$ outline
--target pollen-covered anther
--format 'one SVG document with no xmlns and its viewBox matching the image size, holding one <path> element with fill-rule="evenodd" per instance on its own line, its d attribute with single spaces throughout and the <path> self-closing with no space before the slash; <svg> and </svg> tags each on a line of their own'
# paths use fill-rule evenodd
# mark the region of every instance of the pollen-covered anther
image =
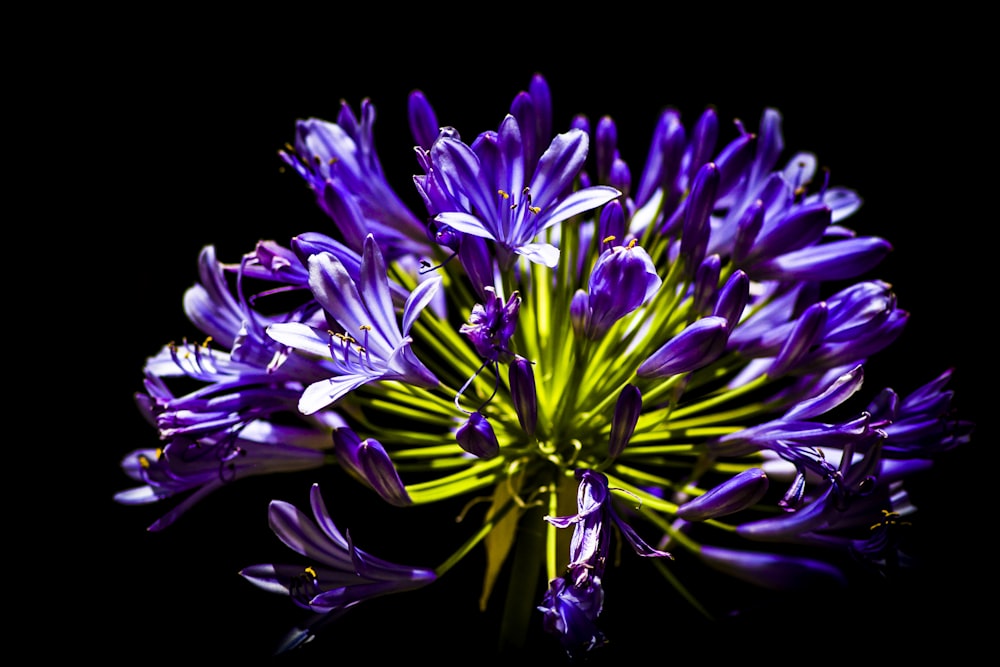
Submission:
<svg viewBox="0 0 1000 667">
<path fill-rule="evenodd" d="M 911 522 L 907 521 L 898 521 L 901 516 L 899 512 L 882 509 L 883 520 L 871 525 L 869 530 L 876 530 L 882 527 L 894 526 L 911 525 Z"/>
</svg>

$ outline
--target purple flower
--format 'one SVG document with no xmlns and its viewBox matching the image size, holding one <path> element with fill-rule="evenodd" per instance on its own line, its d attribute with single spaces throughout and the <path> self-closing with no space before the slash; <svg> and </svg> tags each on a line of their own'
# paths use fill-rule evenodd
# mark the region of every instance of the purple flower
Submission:
<svg viewBox="0 0 1000 667">
<path fill-rule="evenodd" d="M 425 255 L 432 254 L 434 249 L 427 243 L 425 227 L 405 205 L 386 180 L 374 143 L 373 128 L 376 114 L 374 105 L 366 98 L 361 104 L 360 118 L 343 102 L 336 124 L 315 118 L 297 121 L 295 144 L 278 153 L 306 182 L 314 192 L 318 204 L 335 222 L 349 247 L 361 253 L 366 236 L 372 234 L 391 260 L 405 254 Z"/>
<path fill-rule="evenodd" d="M 352 390 L 366 383 L 379 380 L 400 380 L 427 387 L 435 386 L 437 379 L 412 352 L 408 335 L 412 324 L 440 286 L 439 277 L 420 283 L 407 299 L 403 312 L 402 329 L 397 321 L 388 283 L 384 261 L 373 236 L 369 235 L 365 241 L 359 278 L 356 282 L 340 260 L 330 254 L 322 253 L 309 257 L 309 285 L 315 297 L 326 313 L 331 324 L 336 323 L 343 331 L 332 331 L 300 322 L 276 323 L 268 327 L 268 334 L 279 343 L 321 359 L 331 377 L 311 383 L 300 396 L 299 409 L 305 414 L 311 414 L 337 401 Z"/>
<path fill-rule="evenodd" d="M 171 525 L 194 505 L 211 493 L 238 480 L 253 476 L 301 471 L 318 468 L 325 463 L 324 449 L 330 448 L 330 442 L 314 431 L 302 427 L 278 426 L 263 422 L 253 422 L 242 429 L 238 435 L 226 437 L 213 436 L 196 440 L 182 436 L 174 438 L 161 449 L 138 449 L 125 456 L 121 464 L 127 475 L 142 485 L 114 494 L 115 501 L 129 505 L 149 504 L 187 494 L 185 498 L 150 526 L 149 531 L 160 531 Z"/>
<path fill-rule="evenodd" d="M 518 292 L 511 293 L 505 305 L 503 300 L 492 287 L 485 287 L 488 297 L 485 304 L 477 304 L 473 307 L 468 323 L 461 325 L 459 331 L 469 337 L 480 357 L 491 362 L 506 362 L 513 358 L 509 341 L 515 330 L 517 323 L 517 317 L 521 301 Z"/>
<path fill-rule="evenodd" d="M 503 255 L 502 264 L 507 267 L 512 260 L 508 253 L 521 255 L 534 262 L 555 268 L 559 255 L 558 249 L 547 243 L 534 241 L 541 232 L 567 219 L 605 204 L 619 196 L 621 192 L 609 186 L 595 186 L 566 193 L 570 184 L 584 163 L 590 143 L 585 132 L 570 130 L 553 138 L 547 150 L 542 153 L 532 175 L 527 173 L 521 127 L 514 115 L 507 115 L 496 134 L 482 137 L 482 144 L 475 149 L 455 138 L 445 137 L 438 140 L 430 150 L 430 160 L 448 192 L 460 208 L 437 213 L 435 220 L 459 231 L 494 241 Z"/>
<path fill-rule="evenodd" d="M 240 571 L 241 576 L 266 591 L 289 595 L 296 605 L 323 615 L 337 615 L 364 601 L 395 593 L 417 589 L 435 581 L 438 575 L 432 570 L 396 564 L 373 556 L 355 546 L 349 532 L 341 533 L 328 512 L 318 487 L 315 483 L 311 489 L 310 500 L 314 521 L 289 503 L 275 500 L 270 503 L 268 516 L 271 529 L 284 544 L 307 560 L 305 565 L 270 563 L 247 566 Z M 295 641 L 288 643 L 296 645 L 308 640 L 314 630 L 310 627 L 294 632 Z M 320 617 L 313 624 L 326 620 Z"/>
<path fill-rule="evenodd" d="M 463 424 L 456 429 L 455 437 L 462 449 L 478 458 L 487 459 L 495 457 L 499 452 L 500 446 L 492 426 L 487 418 L 480 412 L 476 411 L 471 413 Z"/>
<path fill-rule="evenodd" d="M 605 249 L 598 258 L 590 275 L 588 292 L 585 305 L 576 306 L 582 314 L 578 325 L 581 335 L 591 339 L 598 339 L 620 319 L 633 312 L 656 294 L 662 283 L 647 252 L 633 240 L 627 246 L 617 245 Z"/>
<path fill-rule="evenodd" d="M 605 644 L 607 639 L 596 623 L 603 607 L 604 593 L 599 576 L 592 576 L 583 586 L 576 586 L 563 577 L 554 578 L 549 584 L 542 603 L 538 608 L 543 614 L 542 622 L 544 630 L 559 637 L 561 644 L 571 659 L 579 658 L 588 652 Z"/>
</svg>

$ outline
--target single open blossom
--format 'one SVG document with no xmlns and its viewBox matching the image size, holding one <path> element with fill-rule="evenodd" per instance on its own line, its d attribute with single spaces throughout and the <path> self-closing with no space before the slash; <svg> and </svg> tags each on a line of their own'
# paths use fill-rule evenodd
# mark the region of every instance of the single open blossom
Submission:
<svg viewBox="0 0 1000 667">
<path fill-rule="evenodd" d="M 276 500 L 271 503 L 268 514 L 270 527 L 284 544 L 306 559 L 304 565 L 268 563 L 244 567 L 239 574 L 262 589 L 287 593 L 296 604 L 317 614 L 316 623 L 320 623 L 366 600 L 381 596 L 426 586 L 437 578 L 432 570 L 395 564 L 366 553 L 353 544 L 349 532 L 342 533 L 330 516 L 317 485 L 313 485 L 310 494 L 310 503 L 314 521 L 288 503 Z M 292 646 L 308 640 L 313 629 L 309 626 L 291 633 Z"/>
<path fill-rule="evenodd" d="M 321 631 L 336 633 L 335 618 L 368 599 L 432 585 L 474 551 L 486 556 L 480 606 L 496 605 L 500 589 L 509 601 L 500 639 L 515 646 L 523 629 L 537 622 L 571 658 L 583 658 L 613 640 L 603 625 L 609 615 L 631 615 L 613 569 L 641 568 L 645 614 L 720 616 L 719 594 L 733 580 L 771 591 L 827 592 L 830 587 L 865 586 L 913 562 L 898 536 L 905 525 L 918 530 L 919 511 L 907 489 L 915 475 L 938 464 L 939 455 L 970 441 L 974 425 L 955 414 L 949 382 L 955 369 L 929 369 L 926 384 L 913 390 L 867 374 L 869 359 L 891 346 L 910 322 L 903 289 L 872 276 L 891 244 L 847 226 L 863 200 L 803 150 L 786 157 L 780 112 L 764 108 L 758 127 L 726 122 L 710 107 L 688 125 L 674 108 L 660 113 L 642 166 L 619 152 L 618 140 L 635 129 L 578 115 L 564 129 L 554 126 L 549 84 L 538 74 L 498 117 L 497 129 L 462 128 L 442 118 L 421 90 L 411 93 L 408 107 L 413 143 L 391 149 L 416 153 L 413 180 L 389 184 L 374 148 L 374 105 L 365 100 L 357 117 L 345 103 L 336 121 L 301 121 L 283 160 L 305 181 L 336 229 L 307 231 L 287 240 L 264 239 L 237 261 L 222 263 L 208 245 L 198 259 L 199 281 L 184 297 L 185 310 L 204 339 L 164 344 L 147 361 L 137 403 L 160 441 L 124 456 L 122 469 L 140 485 L 117 494 L 118 502 L 171 504 L 154 528 L 163 530 L 207 495 L 244 477 L 341 468 L 358 488 L 333 514 L 349 515 L 364 503 L 385 503 L 407 523 L 407 508 L 453 500 L 464 506 L 462 520 L 422 521 L 420 541 L 401 545 L 416 563 L 431 542 L 451 554 L 433 568 L 409 567 L 373 557 L 338 529 L 314 485 L 311 518 L 283 500 L 273 500 L 268 515 L 274 534 L 306 560 L 299 564 L 265 563 L 244 568 L 243 577 L 316 615 L 289 636 L 288 647 L 301 647 Z M 402 187 L 412 188 L 425 210 L 409 211 Z M 683 571 L 719 577 L 709 584 L 688 583 Z"/>
<path fill-rule="evenodd" d="M 407 334 L 414 320 L 428 303 L 438 285 L 438 280 L 420 283 L 409 296 L 403 310 L 402 331 L 397 320 L 389 288 L 384 260 L 373 236 L 365 239 L 359 278 L 355 280 L 337 257 L 326 253 L 313 254 L 309 259 L 309 288 L 326 313 L 325 324 L 342 330 L 324 329 L 302 322 L 281 322 L 271 325 L 266 333 L 281 344 L 324 358 L 323 367 L 330 367 L 331 377 L 310 384 L 301 395 L 299 406 L 303 413 L 311 414 L 337 401 L 347 393 L 366 383 L 380 379 L 396 379 L 424 386 L 433 386 L 437 379 L 411 351 Z"/>
</svg>

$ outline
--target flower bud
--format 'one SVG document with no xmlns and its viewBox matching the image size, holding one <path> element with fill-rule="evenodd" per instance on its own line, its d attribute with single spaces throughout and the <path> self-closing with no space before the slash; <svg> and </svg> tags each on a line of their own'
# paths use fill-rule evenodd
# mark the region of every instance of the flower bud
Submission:
<svg viewBox="0 0 1000 667">
<path fill-rule="evenodd" d="M 720 179 L 719 170 L 715 163 L 708 162 L 698 171 L 688 197 L 685 201 L 680 251 L 686 262 L 692 275 L 704 258 L 710 235 L 710 217 L 715 202 Z"/>
<path fill-rule="evenodd" d="M 624 210 L 620 201 L 616 199 L 608 203 L 601 211 L 599 221 L 599 239 L 605 239 L 612 237 L 619 240 L 623 239 L 626 232 L 626 227 L 624 214 Z"/>
<path fill-rule="evenodd" d="M 797 320 L 794 327 L 768 371 L 769 377 L 779 377 L 794 367 L 809 351 L 817 342 L 824 333 L 824 327 L 827 321 L 828 308 L 826 302 L 819 302 L 808 307 Z"/>
<path fill-rule="evenodd" d="M 456 439 L 463 450 L 480 458 L 487 459 L 492 458 L 499 453 L 499 444 L 493 429 L 487 418 L 477 411 L 470 414 L 468 420 L 456 430 Z"/>
<path fill-rule="evenodd" d="M 598 259 L 590 276 L 588 302 L 589 310 L 588 337 L 595 340 L 605 333 L 618 320 L 635 310 L 656 293 L 662 283 L 648 254 L 639 246 L 631 243 L 627 246 L 616 246 L 603 252 Z"/>
<path fill-rule="evenodd" d="M 719 291 L 714 309 L 712 314 L 726 318 L 729 330 L 733 330 L 739 324 L 746 306 L 749 300 L 749 279 L 746 273 L 736 269 Z"/>
<path fill-rule="evenodd" d="M 752 468 L 743 471 L 694 499 L 683 504 L 678 508 L 677 516 L 688 521 L 701 521 L 734 513 L 751 506 L 762 498 L 768 488 L 768 479 L 762 468 Z"/>
<path fill-rule="evenodd" d="M 632 384 L 628 384 L 622 390 L 617 401 L 614 413 L 612 418 L 609 445 L 609 455 L 613 460 L 622 452 L 632 435 L 641 411 L 642 403 L 640 390 Z"/>
<path fill-rule="evenodd" d="M 509 381 L 512 400 L 522 429 L 530 436 L 534 435 L 537 419 L 537 401 L 535 381 L 531 362 L 523 357 L 518 356 L 509 364 Z"/>
<path fill-rule="evenodd" d="M 376 439 L 360 440 L 354 431 L 347 427 L 333 430 L 334 452 L 339 462 L 350 472 L 365 482 L 385 500 L 394 506 L 406 506 L 411 504 L 411 500 L 395 467 L 384 448 Z"/>
<path fill-rule="evenodd" d="M 711 254 L 702 261 L 695 274 L 693 288 L 693 299 L 692 310 L 699 315 L 705 315 L 712 314 L 711 309 L 714 304 L 716 294 L 719 288 L 719 281 L 721 273 L 721 257 L 717 254 Z"/>
<path fill-rule="evenodd" d="M 729 331 L 726 319 L 718 316 L 711 316 L 697 320 L 668 341 L 641 364 L 636 372 L 639 377 L 650 378 L 666 377 L 694 370 L 712 362 L 724 351 Z"/>
</svg>

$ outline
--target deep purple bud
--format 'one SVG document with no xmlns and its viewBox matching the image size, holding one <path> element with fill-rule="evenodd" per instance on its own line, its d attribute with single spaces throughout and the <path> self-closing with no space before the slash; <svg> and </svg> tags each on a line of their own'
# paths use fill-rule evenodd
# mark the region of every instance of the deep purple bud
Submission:
<svg viewBox="0 0 1000 667">
<path fill-rule="evenodd" d="M 748 265 L 757 263 L 814 244 L 822 238 L 824 232 L 831 223 L 831 209 L 821 202 L 793 207 L 789 212 L 772 221 L 768 220 L 757 236 L 753 246 L 745 261 Z"/>
<path fill-rule="evenodd" d="M 709 316 L 695 321 L 668 341 L 641 364 L 636 372 L 639 377 L 650 378 L 666 377 L 694 370 L 712 362 L 723 352 L 728 338 L 729 328 L 725 317 Z"/>
<path fill-rule="evenodd" d="M 765 212 L 764 201 L 758 198 L 745 209 L 738 222 L 736 236 L 733 246 L 731 258 L 734 264 L 741 265 L 749 254 L 763 225 Z"/>
<path fill-rule="evenodd" d="M 348 471 L 368 485 L 390 504 L 397 506 L 406 506 L 411 504 L 411 500 L 396 469 L 384 448 L 377 440 L 371 439 L 360 440 L 356 433 L 349 428 L 338 428 L 333 430 L 334 452 L 338 460 Z"/>
<path fill-rule="evenodd" d="M 708 163 L 701 168 L 696 176 L 690 192 L 685 202 L 680 252 L 686 261 L 692 275 L 704 258 L 711 232 L 709 220 L 715 204 L 721 173 L 715 163 Z"/>
<path fill-rule="evenodd" d="M 620 199 L 615 199 L 604 206 L 600 214 L 598 229 L 598 239 L 603 243 L 604 239 L 612 238 L 620 243 L 623 242 L 626 231 L 626 227 L 624 211 Z"/>
<path fill-rule="evenodd" d="M 769 486 L 768 478 L 761 468 L 752 468 L 743 471 L 701 495 L 683 504 L 678 508 L 677 516 L 688 521 L 700 521 L 732 514 L 753 505 L 763 497 Z"/>
<path fill-rule="evenodd" d="M 609 178 L 612 163 L 617 155 L 617 128 L 611 116 L 602 116 L 598 121 L 595 131 L 595 157 L 598 183 L 610 183 Z"/>
<path fill-rule="evenodd" d="M 792 368 L 803 358 L 822 336 L 824 327 L 827 321 L 828 310 L 826 302 L 819 302 L 808 307 L 797 320 L 794 327 L 768 371 L 769 378 L 779 377 Z"/>
<path fill-rule="evenodd" d="M 611 459 L 617 458 L 628 443 L 633 433 L 640 414 L 642 405 L 641 392 L 636 386 L 628 383 L 622 390 L 618 398 L 612 419 L 609 443 L 609 455 Z"/>
<path fill-rule="evenodd" d="M 408 101 L 408 108 L 409 126 L 416 144 L 428 150 L 437 138 L 439 133 L 439 125 L 434 111 L 421 90 L 415 90 L 410 93 Z"/>
<path fill-rule="evenodd" d="M 533 371 L 533 364 L 525 358 L 518 356 L 510 363 L 508 373 L 512 400 L 522 429 L 530 436 L 534 435 L 537 419 L 537 402 L 536 389 Z"/>
<path fill-rule="evenodd" d="M 646 204 L 658 188 L 663 188 L 665 195 L 682 188 L 680 172 L 686 141 L 685 129 L 677 111 L 672 108 L 662 111 L 651 142 L 647 158 L 635 196 L 635 202 L 640 207 Z"/>
<path fill-rule="evenodd" d="M 746 273 L 741 270 L 737 270 L 729 278 L 720 290 L 712 315 L 724 317 L 730 330 L 733 330 L 740 321 L 749 299 L 749 279 Z"/>
<path fill-rule="evenodd" d="M 718 168 L 720 175 L 717 194 L 719 198 L 725 197 L 731 190 L 743 180 L 753 157 L 753 147 L 756 138 L 754 134 L 743 132 L 740 137 L 735 139 L 722 149 L 714 161 Z"/>
<path fill-rule="evenodd" d="M 631 190 L 631 172 L 626 162 L 620 158 L 616 157 L 612 162 L 611 168 L 608 176 L 607 183 L 622 193 L 622 198 L 628 198 Z"/>
<path fill-rule="evenodd" d="M 489 459 L 495 457 L 499 452 L 499 444 L 493 429 L 487 418 L 477 411 L 470 414 L 468 420 L 457 429 L 455 436 L 462 449 L 482 459 Z"/>
<path fill-rule="evenodd" d="M 525 162 L 525 178 L 529 180 L 533 173 L 541 152 L 539 146 L 544 147 L 548 137 L 538 137 L 537 132 L 537 124 L 533 98 L 528 92 L 522 91 L 515 96 L 510 108 L 510 113 L 517 121 L 520 132 Z"/>
<path fill-rule="evenodd" d="M 702 545 L 698 553 L 701 560 L 712 568 L 744 581 L 773 590 L 793 591 L 822 584 L 829 586 L 846 586 L 846 578 L 840 570 L 828 563 L 807 558 L 769 553 L 728 549 Z"/>
<path fill-rule="evenodd" d="M 721 273 L 721 258 L 716 253 L 704 259 L 695 273 L 693 289 L 693 299 L 692 310 L 699 315 L 710 315 L 713 307 Z"/>
<path fill-rule="evenodd" d="M 542 75 L 536 73 L 532 78 L 529 84 L 528 91 L 531 97 L 535 113 L 536 135 L 543 142 L 548 140 L 552 134 L 552 109 L 551 92 L 547 82 Z"/>
<path fill-rule="evenodd" d="M 694 127 L 687 153 L 687 160 L 688 180 L 692 181 L 700 168 L 710 160 L 715 148 L 718 137 L 718 118 L 714 107 L 707 107 L 700 116 Z"/>
<path fill-rule="evenodd" d="M 662 284 L 651 259 L 643 248 L 632 242 L 627 246 L 615 246 L 603 252 L 598 259 L 590 276 L 588 303 L 589 308 L 588 337 L 595 339 L 604 334 L 615 322 L 636 309 L 655 294 Z"/>
</svg>

